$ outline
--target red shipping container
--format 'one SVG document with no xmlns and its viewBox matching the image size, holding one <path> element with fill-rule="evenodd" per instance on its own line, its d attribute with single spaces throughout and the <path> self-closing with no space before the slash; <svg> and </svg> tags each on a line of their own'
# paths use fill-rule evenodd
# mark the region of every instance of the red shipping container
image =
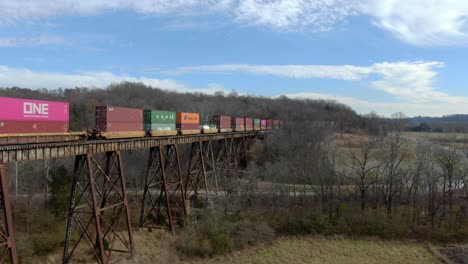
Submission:
<svg viewBox="0 0 468 264">
<path fill-rule="evenodd" d="M 213 116 L 212 121 L 218 128 L 219 129 L 231 129 L 231 118 L 230 116 L 216 115 L 217 116 Z"/>
<path fill-rule="evenodd" d="M 251 131 L 249 130 L 253 130 L 253 118 L 247 118 L 246 116 L 245 121 L 245 126 L 244 124 L 245 130 Z"/>
<path fill-rule="evenodd" d="M 231 124 L 232 128 L 236 130 L 237 131 L 243 131 L 245 130 L 244 123 L 245 123 L 244 118 L 240 118 L 232 117 L 231 120 Z"/>
<path fill-rule="evenodd" d="M 133 108 L 120 107 L 108 106 L 96 106 L 96 124 L 99 122 L 116 122 L 139 123 L 143 123 L 143 109 Z"/>
<path fill-rule="evenodd" d="M 69 132 L 69 121 L 24 121 L 8 120 L 0 121 L 0 133 L 5 134 L 16 134 L 20 133 L 24 134 L 47 133 L 62 133 Z"/>
<path fill-rule="evenodd" d="M 96 123 L 96 127 L 99 131 L 106 132 L 131 131 L 143 131 L 143 123 L 131 122 L 113 122 L 97 121 Z"/>
<path fill-rule="evenodd" d="M 267 129 L 273 129 L 273 120 L 272 119 L 268 119 L 267 121 L 266 119 L 266 125 Z"/>
<path fill-rule="evenodd" d="M 198 124 L 193 124 L 181 123 L 183 124 L 177 123 L 176 126 L 177 129 L 182 130 L 200 130 L 200 125 Z"/>
</svg>

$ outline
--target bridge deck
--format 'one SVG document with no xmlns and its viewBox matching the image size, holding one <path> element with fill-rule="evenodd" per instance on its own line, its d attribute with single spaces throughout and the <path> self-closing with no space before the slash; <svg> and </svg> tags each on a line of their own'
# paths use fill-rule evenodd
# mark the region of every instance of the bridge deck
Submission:
<svg viewBox="0 0 468 264">
<path fill-rule="evenodd" d="M 143 149 L 160 146 L 179 144 L 188 144 L 201 141 L 214 141 L 233 138 L 250 137 L 255 136 L 256 132 L 248 131 L 250 132 L 238 132 L 211 134 L 189 135 L 182 136 L 160 137 L 133 138 L 125 139 L 99 140 L 78 141 L 66 142 L 42 143 L 26 144 L 10 145 L 0 146 L 0 163 L 5 163 L 19 161 L 25 161 L 40 160 L 54 158 L 59 158 L 75 156 L 90 153 L 99 153 L 120 150 L 126 150 Z"/>
</svg>

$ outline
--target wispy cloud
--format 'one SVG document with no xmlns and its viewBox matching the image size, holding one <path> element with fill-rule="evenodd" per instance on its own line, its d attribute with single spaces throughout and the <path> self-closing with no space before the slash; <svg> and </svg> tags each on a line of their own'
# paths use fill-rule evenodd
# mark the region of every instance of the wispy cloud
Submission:
<svg viewBox="0 0 468 264">
<path fill-rule="evenodd" d="M 133 82 L 140 82 L 153 87 L 180 92 L 199 92 L 208 94 L 212 94 L 218 91 L 222 91 L 226 92 L 221 85 L 213 83 L 205 87 L 198 88 L 189 86 L 172 79 L 162 79 L 143 77 L 138 77 L 118 75 L 108 71 L 96 72 L 81 72 L 74 74 L 68 74 L 53 72 L 39 72 L 24 68 L 14 68 L 0 65 L 0 87 L 22 87 L 36 89 L 45 88 L 49 89 L 62 88 L 85 87 L 92 87 L 101 88 L 106 87 L 110 84 L 126 81 Z"/>
<path fill-rule="evenodd" d="M 303 78 L 307 79 L 314 78 L 324 78 L 348 80 L 359 80 L 369 75 L 373 70 L 369 68 L 349 65 L 338 66 L 320 65 L 261 65 L 239 64 L 223 64 L 219 65 L 212 65 L 192 66 L 182 67 L 172 70 L 163 71 L 160 73 L 171 75 L 182 75 L 197 72 L 201 72 L 218 74 L 222 74 L 234 72 L 241 72 L 259 75 L 269 75 L 294 78 Z"/>
<path fill-rule="evenodd" d="M 353 97 L 332 95 L 333 94 L 319 93 L 306 92 L 302 93 L 290 93 L 282 94 L 290 98 L 297 99 L 314 99 L 331 100 L 345 104 L 351 107 L 360 114 L 376 111 L 380 115 L 389 117 L 396 112 L 402 112 L 409 116 L 417 116 L 421 115 L 430 116 L 437 116 L 446 115 L 468 111 L 468 104 L 460 102 L 459 103 L 443 102 L 432 103 L 432 104 L 413 102 L 409 102 L 399 103 L 395 102 L 373 101 L 373 102 Z"/>
<path fill-rule="evenodd" d="M 436 1 L 432 0 L 394 0 L 390 1 L 358 0 L 353 1 L 343 0 L 210 0 L 203 1 L 191 0 L 147 0 L 143 1 L 125 0 L 114 1 L 98 0 L 64 1 L 59 0 L 41 1 L 28 1 L 4 0 L 0 3 L 0 25 L 6 25 L 18 23 L 27 20 L 67 15 L 71 14 L 90 15 L 110 10 L 122 10 L 126 9 L 146 14 L 170 14 L 176 16 L 196 16 L 214 14 L 221 14 L 229 20 L 237 23 L 267 27 L 277 30 L 296 31 L 327 31 L 333 29 L 338 24 L 351 16 L 368 16 L 373 24 L 382 29 L 389 32 L 405 42 L 416 45 L 456 45 L 468 43 L 468 2 L 461 0 Z M 195 26 L 187 21 L 182 26 Z"/>
<path fill-rule="evenodd" d="M 51 35 L 39 35 L 41 36 L 33 37 L 0 37 L 0 47 L 9 47 L 26 46 L 49 45 L 56 45 L 65 43 L 65 39 L 59 36 Z"/>
<path fill-rule="evenodd" d="M 266 65 L 232 64 L 209 65 L 181 67 L 173 70 L 163 71 L 160 73 L 177 75 L 194 73 L 198 72 L 216 74 L 224 74 L 236 72 L 259 75 L 267 75 L 290 78 L 313 79 L 336 79 L 348 81 L 356 81 L 360 80 L 367 81 L 370 87 L 379 90 L 403 100 L 410 102 L 431 102 L 454 103 L 468 103 L 468 98 L 462 97 L 452 96 L 436 89 L 436 82 L 438 73 L 437 70 L 445 65 L 441 62 L 431 61 L 403 61 L 401 62 L 387 62 L 377 63 L 367 66 L 341 65 L 329 66 L 331 65 Z"/>
</svg>

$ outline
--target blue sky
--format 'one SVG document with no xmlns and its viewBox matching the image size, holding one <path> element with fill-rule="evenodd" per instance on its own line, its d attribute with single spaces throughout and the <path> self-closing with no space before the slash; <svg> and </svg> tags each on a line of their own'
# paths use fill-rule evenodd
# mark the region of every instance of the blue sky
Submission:
<svg viewBox="0 0 468 264">
<path fill-rule="evenodd" d="M 53 89 L 80 86 L 105 87 L 109 84 L 126 80 L 143 82 L 152 86 L 170 90 L 212 93 L 220 91 L 273 97 L 283 95 L 293 98 L 315 98 L 336 100 L 349 105 L 359 113 L 375 112 L 387 116 L 395 112 L 402 112 L 410 116 L 423 115 L 438 116 L 448 114 L 468 112 L 467 66 L 468 58 L 468 1 L 456 0 L 388 0 L 384 1 L 366 0 L 175 0 L 171 1 L 155 0 L 134 1 L 128 0 L 108 1 L 100 0 L 0 1 L 0 86 L 15 86 Z"/>
</svg>

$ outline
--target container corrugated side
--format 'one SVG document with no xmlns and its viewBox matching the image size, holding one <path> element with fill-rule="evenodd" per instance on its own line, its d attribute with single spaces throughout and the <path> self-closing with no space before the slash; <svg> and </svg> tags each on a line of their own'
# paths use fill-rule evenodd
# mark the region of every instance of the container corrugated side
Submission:
<svg viewBox="0 0 468 264">
<path fill-rule="evenodd" d="M 132 122 L 139 123 L 143 123 L 143 109 L 135 108 L 118 107 L 112 106 L 96 106 L 96 112 L 95 116 L 96 118 L 96 122 L 121 122 L 128 123 Z"/>
<path fill-rule="evenodd" d="M 200 125 L 198 124 L 191 124 L 177 123 L 176 125 L 177 129 L 182 130 L 195 130 L 200 129 Z"/>
<path fill-rule="evenodd" d="M 266 121 L 266 125 L 267 129 L 272 129 L 273 127 L 273 120 L 271 119 L 267 119 Z"/>
<path fill-rule="evenodd" d="M 0 120 L 32 121 L 69 121 L 69 103 L 65 102 L 46 101 L 40 100 L 35 100 L 16 98 L 0 97 Z"/>
<path fill-rule="evenodd" d="M 199 125 L 200 123 L 200 117 L 198 113 L 179 112 L 177 112 L 176 117 L 176 123 L 179 124 L 194 124 Z"/>
<path fill-rule="evenodd" d="M 167 111 L 155 110 L 144 110 L 144 118 L 143 118 L 145 123 L 162 123 L 167 124 L 167 123 L 171 124 L 175 124 L 176 122 L 176 112 Z"/>
<path fill-rule="evenodd" d="M 261 119 L 260 123 L 261 129 L 266 129 L 267 125 L 267 120 L 263 119 Z"/>
<path fill-rule="evenodd" d="M 213 123 L 217 125 L 218 129 L 230 129 L 231 127 L 231 118 L 230 116 L 222 115 L 214 115 L 212 119 L 212 123 Z"/>
<path fill-rule="evenodd" d="M 144 127 L 143 128 L 143 123 L 135 122 L 102 122 L 97 121 L 96 123 L 96 127 L 99 131 L 106 132 L 128 131 L 143 131 Z"/>
<path fill-rule="evenodd" d="M 145 132 L 146 130 L 159 131 L 163 131 L 176 130 L 176 124 L 168 124 L 150 123 L 145 123 L 144 126 Z"/>
<path fill-rule="evenodd" d="M 251 129 L 249 130 L 253 129 L 253 118 L 249 118 L 247 117 L 243 120 L 245 120 L 245 126 L 244 124 L 245 129 Z"/>
<path fill-rule="evenodd" d="M 24 121 L 8 120 L 4 120 L 0 122 L 0 133 L 5 134 L 31 133 L 60 133 L 69 132 L 69 121 Z"/>
</svg>

